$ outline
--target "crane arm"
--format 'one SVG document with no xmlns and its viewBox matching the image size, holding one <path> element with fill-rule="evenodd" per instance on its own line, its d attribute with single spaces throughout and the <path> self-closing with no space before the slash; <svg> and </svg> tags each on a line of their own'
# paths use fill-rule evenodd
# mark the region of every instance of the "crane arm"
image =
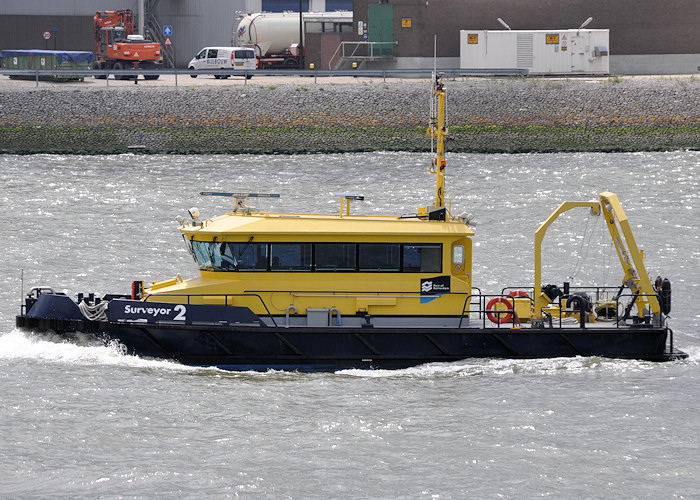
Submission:
<svg viewBox="0 0 700 500">
<path fill-rule="evenodd" d="M 660 314 L 660 306 L 643 261 L 643 254 L 638 248 L 627 217 L 616 195 L 610 192 L 604 192 L 600 194 L 601 205 L 606 222 L 624 272 L 622 284 L 628 287 L 634 293 L 638 294 L 636 300 L 647 306 L 656 315 Z M 639 306 L 640 315 L 643 308 Z"/>
</svg>

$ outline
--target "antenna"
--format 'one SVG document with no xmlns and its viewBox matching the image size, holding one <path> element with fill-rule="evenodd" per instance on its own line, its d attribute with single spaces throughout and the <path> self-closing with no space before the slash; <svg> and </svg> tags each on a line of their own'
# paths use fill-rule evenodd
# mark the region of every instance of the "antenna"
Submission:
<svg viewBox="0 0 700 500">
<path fill-rule="evenodd" d="M 433 152 L 433 140 L 437 140 L 436 155 L 432 161 L 429 171 L 437 175 L 436 192 L 436 197 L 433 206 L 444 211 L 445 207 L 444 187 L 445 159 L 445 145 L 448 134 L 445 100 L 446 95 L 442 79 L 442 73 L 433 74 L 433 89 L 430 108 L 431 114 L 427 133 L 431 138 L 431 155 Z"/>
<path fill-rule="evenodd" d="M 501 18 L 499 18 L 501 17 L 497 18 L 497 21 L 508 30 L 511 30 L 510 26 Z"/>
<path fill-rule="evenodd" d="M 429 125 L 429 129 L 433 129 L 437 127 L 437 114 L 435 98 L 434 93 L 430 97 L 430 106 Z M 431 84 L 434 88 L 437 77 L 436 47 L 437 43 L 437 35 L 434 35 L 434 65 L 433 72 L 431 76 Z M 435 146 L 434 142 L 435 140 L 435 134 L 430 134 L 431 140 L 431 155 L 433 154 Z"/>
</svg>

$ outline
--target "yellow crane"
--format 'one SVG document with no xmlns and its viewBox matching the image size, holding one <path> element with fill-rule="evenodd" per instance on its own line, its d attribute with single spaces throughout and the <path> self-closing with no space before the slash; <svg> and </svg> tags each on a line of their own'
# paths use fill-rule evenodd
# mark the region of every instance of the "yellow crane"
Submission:
<svg viewBox="0 0 700 500">
<path fill-rule="evenodd" d="M 535 298 L 534 303 L 533 326 L 543 326 L 542 310 L 551 300 L 542 292 L 541 269 L 541 249 L 543 240 L 547 230 L 556 219 L 563 213 L 574 208 L 582 207 L 590 209 L 592 215 L 597 216 L 603 214 L 614 245 L 624 272 L 621 285 L 628 287 L 634 295 L 633 301 L 637 306 L 640 317 L 645 309 L 649 310 L 653 316 L 655 324 L 660 325 L 662 320 L 660 305 L 643 262 L 643 253 L 638 248 L 627 217 L 616 195 L 610 192 L 604 192 L 599 195 L 599 201 L 567 201 L 562 203 L 540 226 L 535 233 L 535 273 L 534 282 Z"/>
</svg>

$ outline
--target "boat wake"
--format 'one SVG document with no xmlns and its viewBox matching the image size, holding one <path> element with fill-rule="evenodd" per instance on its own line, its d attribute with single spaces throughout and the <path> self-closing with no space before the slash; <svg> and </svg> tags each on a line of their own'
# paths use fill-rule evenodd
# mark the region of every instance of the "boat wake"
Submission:
<svg viewBox="0 0 700 500">
<path fill-rule="evenodd" d="M 549 375 L 597 372 L 614 374 L 618 373 L 641 372 L 650 370 L 667 368 L 673 364 L 666 364 L 647 361 L 616 359 L 597 357 L 563 357 L 559 358 L 537 359 L 472 359 L 449 363 L 432 363 L 400 370 L 365 370 L 357 369 L 343 370 L 335 373 L 355 377 L 380 378 L 441 378 L 522 375 Z M 700 346 L 697 352 L 689 352 L 690 358 L 674 363 L 697 363 L 700 358 Z"/>
<path fill-rule="evenodd" d="M 187 366 L 172 361 L 147 359 L 125 354 L 123 347 L 116 342 L 105 344 L 91 336 L 82 334 L 74 334 L 69 341 L 63 336 L 47 332 L 25 332 L 14 329 L 7 333 L 0 335 L 0 360 L 19 360 L 24 359 L 42 362 L 88 365 L 118 365 L 134 368 L 146 368 L 165 369 L 190 372 L 199 369 L 195 367 Z"/>
</svg>

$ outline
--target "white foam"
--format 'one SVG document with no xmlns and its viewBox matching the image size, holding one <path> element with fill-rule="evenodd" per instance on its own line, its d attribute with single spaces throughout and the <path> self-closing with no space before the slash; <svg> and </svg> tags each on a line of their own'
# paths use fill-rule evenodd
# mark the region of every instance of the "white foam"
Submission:
<svg viewBox="0 0 700 500">
<path fill-rule="evenodd" d="M 674 346 L 681 349 L 689 355 L 687 362 L 689 362 L 697 364 L 700 360 L 700 344 L 687 342 L 685 341 L 681 346 L 680 344 L 676 338 Z"/>
<path fill-rule="evenodd" d="M 596 357 L 561 357 L 559 358 L 533 359 L 470 359 L 449 363 L 436 363 L 426 364 L 400 370 L 362 370 L 358 369 L 342 370 L 336 373 L 351 376 L 375 378 L 390 377 L 415 377 L 420 378 L 472 376 L 502 376 L 523 374 L 554 375 L 564 373 L 580 373 L 596 371 L 618 373 L 652 370 L 666 364 L 636 360 L 612 359 Z M 691 353 L 690 362 L 698 356 Z"/>
<path fill-rule="evenodd" d="M 70 341 L 60 335 L 49 333 L 28 333 L 15 329 L 7 333 L 0 335 L 0 359 L 30 359 L 38 361 L 86 365 L 120 365 L 137 368 L 153 368 L 188 371 L 199 369 L 170 361 L 147 359 L 125 354 L 123 346 L 116 342 L 111 342 L 106 345 L 102 342 L 88 335 L 78 334 L 72 337 Z"/>
</svg>

